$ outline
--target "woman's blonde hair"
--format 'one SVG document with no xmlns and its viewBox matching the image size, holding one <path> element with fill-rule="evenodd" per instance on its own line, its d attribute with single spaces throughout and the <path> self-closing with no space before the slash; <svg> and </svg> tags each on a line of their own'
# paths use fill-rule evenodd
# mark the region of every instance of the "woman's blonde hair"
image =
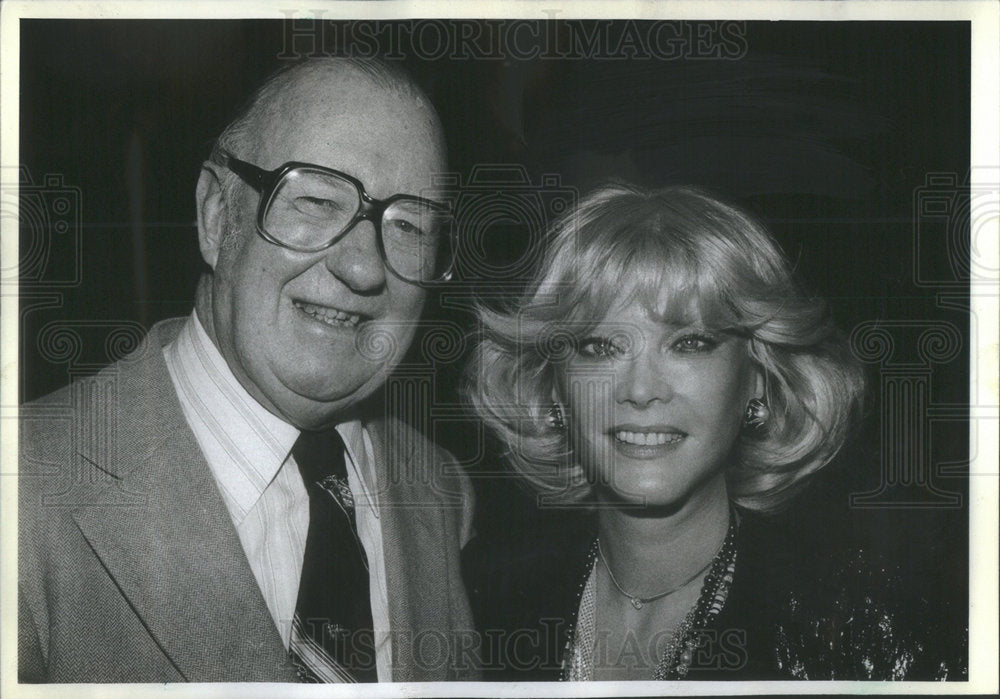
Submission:
<svg viewBox="0 0 1000 699">
<path fill-rule="evenodd" d="M 863 373 L 834 326 L 823 300 L 803 295 L 793 279 L 787 260 L 765 228 L 741 210 L 691 187 L 671 187 L 650 191 L 615 182 L 590 193 L 549 230 L 548 245 L 532 283 L 518 300 L 502 310 L 479 309 L 483 337 L 471 363 L 468 394 L 477 413 L 506 445 L 513 467 L 552 503 L 585 501 L 591 486 L 568 448 L 565 432 L 553 427 L 548 414 L 559 364 L 625 297 L 654 309 L 665 296 L 671 301 L 666 316 L 691 321 L 692 312 L 703 325 L 745 337 L 751 361 L 764 376 L 770 417 L 763 430 L 743 430 L 726 477 L 731 497 L 738 505 L 763 511 L 776 509 L 796 493 L 804 478 L 828 463 L 842 446 L 863 394 Z"/>
</svg>

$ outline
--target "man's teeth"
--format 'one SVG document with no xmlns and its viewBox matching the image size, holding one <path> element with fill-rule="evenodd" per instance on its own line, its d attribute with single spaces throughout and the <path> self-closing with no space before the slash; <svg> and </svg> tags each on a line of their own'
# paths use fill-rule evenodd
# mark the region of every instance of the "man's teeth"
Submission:
<svg viewBox="0 0 1000 699">
<path fill-rule="evenodd" d="M 615 437 L 618 441 L 630 444 L 645 446 L 660 445 L 678 442 L 683 439 L 684 435 L 679 433 L 649 432 L 635 432 L 620 430 L 615 432 Z"/>
<path fill-rule="evenodd" d="M 295 302 L 295 306 L 311 317 L 331 325 L 344 326 L 342 325 L 355 326 L 360 322 L 360 315 L 356 314 L 352 314 L 333 308 L 301 302 Z"/>
</svg>

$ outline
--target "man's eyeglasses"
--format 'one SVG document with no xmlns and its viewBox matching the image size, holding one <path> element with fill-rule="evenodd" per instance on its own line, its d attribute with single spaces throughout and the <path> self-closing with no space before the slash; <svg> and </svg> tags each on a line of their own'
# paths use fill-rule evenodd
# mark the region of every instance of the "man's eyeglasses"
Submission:
<svg viewBox="0 0 1000 699">
<path fill-rule="evenodd" d="M 271 172 L 239 159 L 219 147 L 212 152 L 212 161 L 229 169 L 260 194 L 257 216 L 257 233 L 267 241 L 292 250 L 309 253 L 328 249 L 361 220 L 371 221 L 376 231 L 377 245 L 382 259 L 390 271 L 404 280 L 421 284 L 451 279 L 455 248 L 453 219 L 448 205 L 411 195 L 400 193 L 382 201 L 369 196 L 359 180 L 343 172 L 308 163 L 287 162 Z"/>
</svg>

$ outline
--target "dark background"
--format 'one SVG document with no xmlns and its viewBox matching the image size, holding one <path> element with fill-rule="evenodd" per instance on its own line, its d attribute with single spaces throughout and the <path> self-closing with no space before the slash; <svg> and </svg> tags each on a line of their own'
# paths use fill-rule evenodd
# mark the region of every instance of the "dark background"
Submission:
<svg viewBox="0 0 1000 699">
<path fill-rule="evenodd" d="M 707 187 L 749 208 L 769 223 L 809 288 L 828 299 L 845 333 L 877 320 L 893 338 L 894 351 L 884 362 L 869 362 L 871 386 L 865 426 L 799 502 L 783 516 L 792 527 L 830 538 L 849 538 L 892 558 L 960 632 L 967 624 L 968 298 L 968 199 L 961 186 L 969 171 L 970 33 L 968 23 L 786 22 L 706 23 L 708 36 L 729 32 L 728 56 L 692 49 L 697 22 L 671 24 L 685 55 L 643 58 L 616 51 L 628 32 L 649 30 L 649 24 L 560 22 L 554 33 L 561 57 L 522 59 L 495 47 L 474 58 L 417 55 L 412 46 L 390 46 L 433 96 L 445 125 L 456 183 L 472 205 L 501 190 L 541 205 L 542 217 L 529 220 L 512 210 L 480 216 L 462 251 L 460 283 L 431 304 L 430 316 L 475 331 L 470 315 L 459 308 L 472 293 L 516 291 L 532 259 L 531 248 L 553 205 L 605 177 L 621 177 L 644 184 L 688 183 Z M 117 328 L 142 329 L 161 319 L 189 313 L 201 263 L 194 226 L 194 187 L 201 162 L 243 98 L 292 50 L 338 53 L 362 30 L 349 23 L 317 25 L 310 40 L 308 24 L 258 21 L 26 21 L 21 22 L 21 399 L 32 400 L 116 358 L 108 336 Z M 452 360 L 434 363 L 435 403 L 431 435 L 453 451 L 472 471 L 479 498 L 478 526 L 482 538 L 529 543 L 546 525 L 573 526 L 572 514 L 535 510 L 532 498 L 509 478 L 498 449 L 462 409 L 457 389 L 469 344 L 462 339 Z M 881 386 L 892 371 L 923 377 L 929 393 L 909 410 L 919 418 L 897 442 L 883 438 L 880 425 L 892 419 Z M 957 351 L 933 363 L 920 354 L 921 332 L 945 324 L 957 330 Z M 850 506 L 849 495 L 877 490 L 887 478 L 898 482 L 863 508 Z M 605 31 L 598 48 L 581 52 L 571 36 Z M 56 329 L 70 329 L 80 340 L 70 350 L 54 340 Z M 883 470 L 894 458 L 910 464 L 909 477 Z M 425 366 L 428 360 L 415 353 L 410 364 Z"/>
</svg>

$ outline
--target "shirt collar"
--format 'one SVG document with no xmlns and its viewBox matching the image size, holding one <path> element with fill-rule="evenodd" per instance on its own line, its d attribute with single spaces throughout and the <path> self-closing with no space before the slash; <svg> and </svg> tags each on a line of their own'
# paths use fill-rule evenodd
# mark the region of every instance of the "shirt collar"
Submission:
<svg viewBox="0 0 1000 699">
<path fill-rule="evenodd" d="M 200 444 L 215 478 L 219 482 L 232 517 L 239 524 L 254 506 L 288 457 L 301 431 L 265 409 L 243 387 L 214 343 L 209 337 L 196 313 L 192 313 L 175 340 L 163 350 L 187 419 Z M 349 467 L 354 469 L 360 493 L 356 493 L 356 502 L 367 504 L 378 517 L 374 468 L 371 458 L 372 448 L 369 437 L 360 420 L 355 419 L 338 424 L 336 428 L 345 442 Z"/>
<path fill-rule="evenodd" d="M 280 469 L 299 434 L 299 430 L 267 410 L 243 388 L 193 312 L 173 343 L 165 349 L 165 355 L 174 375 L 183 407 L 214 474 L 227 495 L 227 504 L 236 510 L 231 514 L 240 522 L 248 513 Z"/>
</svg>

